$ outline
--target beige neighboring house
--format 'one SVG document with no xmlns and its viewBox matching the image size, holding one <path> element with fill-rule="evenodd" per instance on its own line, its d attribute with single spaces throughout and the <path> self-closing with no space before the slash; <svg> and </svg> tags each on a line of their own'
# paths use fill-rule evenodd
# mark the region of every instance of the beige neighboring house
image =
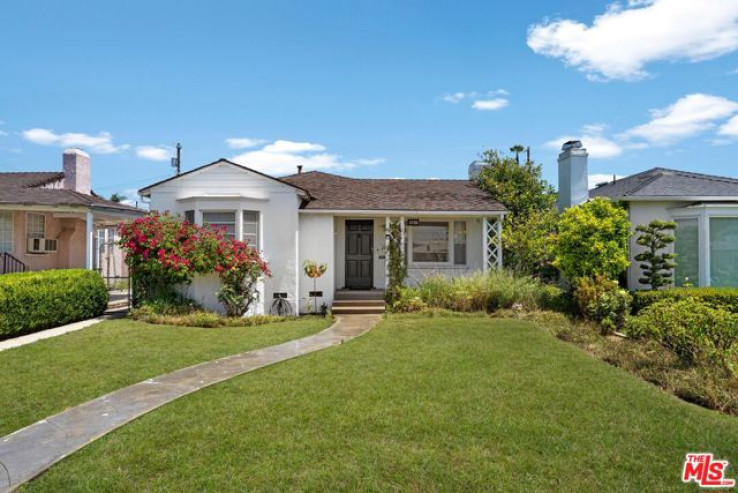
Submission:
<svg viewBox="0 0 738 493">
<path fill-rule="evenodd" d="M 63 154 L 63 170 L 59 172 L 22 172 L 0 173 L 0 274 L 32 270 L 76 268 L 98 269 L 106 277 L 119 277 L 127 275 L 121 250 L 113 244 L 116 239 L 115 227 L 119 222 L 143 215 L 145 211 L 123 204 L 104 199 L 91 191 L 90 166 L 90 156 L 83 151 L 78 149 L 66 149 Z"/>
</svg>

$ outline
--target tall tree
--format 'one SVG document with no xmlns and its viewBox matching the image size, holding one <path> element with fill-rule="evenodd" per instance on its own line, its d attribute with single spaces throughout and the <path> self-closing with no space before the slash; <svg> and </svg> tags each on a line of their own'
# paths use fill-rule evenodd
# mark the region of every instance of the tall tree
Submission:
<svg viewBox="0 0 738 493">
<path fill-rule="evenodd" d="M 517 144 L 513 145 L 510 149 L 510 153 L 511 152 L 515 154 L 515 160 L 518 164 L 520 163 L 519 154 L 525 151 L 525 147 L 523 145 Z"/>
<path fill-rule="evenodd" d="M 641 234 L 636 238 L 636 243 L 646 248 L 643 252 L 634 256 L 635 260 L 641 262 L 640 266 L 643 271 L 643 275 L 639 280 L 640 284 L 647 285 L 654 290 L 671 285 L 673 281 L 673 271 L 676 266 L 674 260 L 677 254 L 665 252 L 664 249 L 675 241 L 675 237 L 671 234 L 678 225 L 674 222 L 655 220 L 646 225 L 638 225 L 635 231 Z"/>
<path fill-rule="evenodd" d="M 543 179 L 541 166 L 527 160 L 522 164 L 514 157 L 490 150 L 482 153 L 482 159 L 485 164 L 480 173 L 478 183 L 481 188 L 489 193 L 492 198 L 502 203 L 509 211 L 505 218 L 503 233 L 504 262 L 507 267 L 526 274 L 548 277 L 552 272 L 551 264 L 552 257 L 550 236 L 554 233 L 556 221 L 554 206 L 557 196 L 554 188 Z M 513 152 L 523 152 L 525 148 L 520 145 L 511 147 Z"/>
</svg>

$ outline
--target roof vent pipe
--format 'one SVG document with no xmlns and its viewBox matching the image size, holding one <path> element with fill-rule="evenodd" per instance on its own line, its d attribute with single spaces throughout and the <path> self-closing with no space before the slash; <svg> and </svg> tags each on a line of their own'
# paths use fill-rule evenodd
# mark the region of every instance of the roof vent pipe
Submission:
<svg viewBox="0 0 738 493">
<path fill-rule="evenodd" d="M 297 165 L 297 174 L 302 174 L 303 165 Z"/>
</svg>

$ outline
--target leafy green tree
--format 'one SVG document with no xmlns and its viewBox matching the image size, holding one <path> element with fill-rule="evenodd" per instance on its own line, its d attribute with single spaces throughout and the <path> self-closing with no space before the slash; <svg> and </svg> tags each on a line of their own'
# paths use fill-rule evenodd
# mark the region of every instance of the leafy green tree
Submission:
<svg viewBox="0 0 738 493">
<path fill-rule="evenodd" d="M 520 161 L 519 157 L 520 153 L 524 152 L 525 151 L 525 147 L 519 144 L 515 144 L 517 145 L 513 145 L 510 149 L 510 152 L 514 153 L 516 162 L 519 163 Z"/>
<path fill-rule="evenodd" d="M 605 198 L 599 197 L 593 200 L 565 210 L 558 220 L 558 231 L 554 247 L 554 264 L 571 282 L 583 278 L 593 278 L 598 275 L 614 280 L 629 266 L 628 253 L 628 240 L 630 236 L 630 225 L 626 211 Z"/>
<path fill-rule="evenodd" d="M 638 225 L 635 230 L 640 233 L 635 242 L 647 249 L 634 257 L 636 261 L 641 262 L 640 266 L 643 271 L 643 275 L 639 280 L 640 284 L 647 285 L 654 290 L 671 285 L 673 281 L 673 271 L 676 266 L 674 260 L 677 254 L 665 252 L 664 249 L 675 241 L 675 237 L 671 233 L 678 227 L 675 222 L 655 220 L 646 225 Z"/>
<path fill-rule="evenodd" d="M 121 194 L 116 192 L 111 195 L 110 200 L 113 202 L 119 203 L 127 199 L 127 197 Z"/>
<path fill-rule="evenodd" d="M 552 255 L 550 238 L 555 230 L 556 216 L 554 208 L 556 193 L 553 187 L 542 179 L 542 167 L 531 161 L 521 164 L 516 157 L 508 156 L 493 150 L 482 153 L 482 159 L 486 165 L 482 168 L 478 180 L 479 187 L 488 192 L 493 199 L 505 205 L 508 210 L 503 227 L 503 246 L 505 253 L 503 257 L 505 266 L 518 272 L 541 277 L 546 277 L 552 273 L 551 261 Z M 511 151 L 517 153 L 522 152 L 525 148 L 520 145 L 512 146 Z"/>
<path fill-rule="evenodd" d="M 539 212 L 553 208 L 557 196 L 554 187 L 542 179 L 542 168 L 532 161 L 520 164 L 513 157 L 503 155 L 493 150 L 482 153 L 482 160 L 485 164 L 480 173 L 478 180 L 480 187 L 490 193 L 492 198 L 504 204 L 510 213 L 508 217 L 511 221 L 521 220 L 532 212 Z"/>
</svg>

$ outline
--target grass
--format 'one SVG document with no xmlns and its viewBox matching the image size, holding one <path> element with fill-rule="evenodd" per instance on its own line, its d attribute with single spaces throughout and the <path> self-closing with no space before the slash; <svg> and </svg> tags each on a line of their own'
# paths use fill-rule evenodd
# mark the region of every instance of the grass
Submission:
<svg viewBox="0 0 738 493">
<path fill-rule="evenodd" d="M 682 402 L 624 371 L 607 365 L 526 321 L 483 317 L 391 316 L 368 334 L 346 344 L 254 372 L 190 395 L 132 422 L 61 462 L 25 488 L 31 491 L 391 491 L 696 491 L 679 480 L 685 452 L 709 451 L 732 463 L 728 471 L 735 478 L 738 465 L 738 419 Z"/>
<path fill-rule="evenodd" d="M 328 326 L 330 321 L 311 318 L 304 320 L 252 327 L 211 329 L 159 326 L 124 319 L 104 322 L 80 331 L 41 341 L 22 347 L 0 352 L 0 437 L 65 409 L 145 379 L 188 366 L 228 355 L 275 344 L 310 334 Z"/>
</svg>

